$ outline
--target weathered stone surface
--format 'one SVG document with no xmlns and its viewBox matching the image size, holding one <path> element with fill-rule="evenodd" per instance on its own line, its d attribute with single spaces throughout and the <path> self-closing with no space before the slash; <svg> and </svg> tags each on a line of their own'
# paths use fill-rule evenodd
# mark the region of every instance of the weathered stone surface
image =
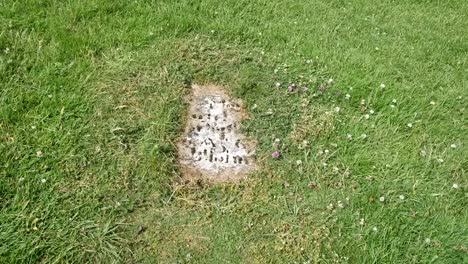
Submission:
<svg viewBox="0 0 468 264">
<path fill-rule="evenodd" d="M 194 178 L 205 178 L 217 181 L 224 181 L 237 180 L 246 176 L 246 174 L 255 168 L 255 142 L 242 135 L 239 130 L 239 122 L 247 115 L 240 100 L 231 99 L 225 91 L 220 86 L 207 85 L 201 86 L 197 85 L 193 85 L 189 103 L 185 132 L 178 145 L 179 159 L 182 171 L 185 177 Z"/>
</svg>

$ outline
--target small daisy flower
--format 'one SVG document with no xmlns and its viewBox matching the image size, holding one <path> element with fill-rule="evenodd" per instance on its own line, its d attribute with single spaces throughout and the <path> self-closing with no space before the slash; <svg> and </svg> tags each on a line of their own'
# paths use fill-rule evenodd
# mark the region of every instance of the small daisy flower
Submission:
<svg viewBox="0 0 468 264">
<path fill-rule="evenodd" d="M 273 110 L 271 108 L 267 110 L 266 114 L 270 114 L 269 115 L 273 114 Z"/>
<path fill-rule="evenodd" d="M 386 87 L 385 84 L 381 83 L 380 86 L 380 88 L 384 89 Z"/>
<path fill-rule="evenodd" d="M 342 209 L 343 207 L 344 209 L 344 206 L 341 201 L 338 201 L 338 202 L 337 206 Z"/>
<path fill-rule="evenodd" d="M 345 97 L 345 99 L 349 100 L 351 96 L 350 94 L 346 94 Z"/>
<path fill-rule="evenodd" d="M 36 129 L 36 126 L 32 125 L 34 126 L 31 126 L 31 129 L 34 129 L 32 130 Z"/>
<path fill-rule="evenodd" d="M 274 142 L 277 143 L 281 142 L 280 141 L 280 139 L 279 138 L 275 138 Z"/>
<path fill-rule="evenodd" d="M 366 120 L 370 118 L 370 115 L 369 114 L 365 114 L 364 117 Z"/>
<path fill-rule="evenodd" d="M 36 153 L 36 156 L 39 157 L 43 157 L 43 155 L 44 155 L 42 151 L 38 150 Z"/>
<path fill-rule="evenodd" d="M 372 229 L 372 231 L 377 232 L 378 230 L 378 228 L 374 226 Z"/>
<path fill-rule="evenodd" d="M 325 148 L 324 153 L 328 154 L 330 152 L 328 151 L 330 150 L 326 149 Z"/>
<path fill-rule="evenodd" d="M 353 89 L 353 87 L 349 87 L 349 90 L 352 91 Z"/>
<path fill-rule="evenodd" d="M 210 31 L 212 34 L 216 32 L 213 30 Z"/>
<path fill-rule="evenodd" d="M 436 102 L 432 101 L 431 100 L 430 105 L 435 105 L 435 103 Z"/>
<path fill-rule="evenodd" d="M 331 84 L 335 81 L 334 80 L 330 78 L 327 83 L 330 84 Z"/>
<path fill-rule="evenodd" d="M 281 83 L 277 82 L 275 85 L 277 88 L 280 87 Z"/>
<path fill-rule="evenodd" d="M 459 189 L 459 184 L 455 183 L 451 186 L 455 189 Z"/>
<path fill-rule="evenodd" d="M 309 60 L 306 61 L 307 64 L 310 64 L 311 62 L 310 58 Z"/>
<path fill-rule="evenodd" d="M 331 211 L 331 209 L 332 211 L 334 207 L 332 203 L 328 205 L 327 206 L 326 208 Z"/>
<path fill-rule="evenodd" d="M 440 163 L 443 163 L 445 161 L 441 158 L 439 158 L 436 160 Z"/>
<path fill-rule="evenodd" d="M 340 112 L 340 107 L 336 106 L 338 107 L 335 107 L 335 112 Z"/>
<path fill-rule="evenodd" d="M 41 178 L 41 183 L 46 183 L 47 180 L 43 178 L 42 180 Z"/>
<path fill-rule="evenodd" d="M 348 133 L 347 135 L 347 139 L 352 140 L 352 135 Z"/>
<path fill-rule="evenodd" d="M 390 106 L 391 108 L 395 108 L 396 106 L 392 104 Z"/>
<path fill-rule="evenodd" d="M 369 112 L 370 114 L 374 114 L 375 113 L 374 110 L 371 109 Z"/>
<path fill-rule="evenodd" d="M 385 201 L 385 197 L 383 196 L 379 198 L 380 203 L 381 202 L 384 202 Z"/>
<path fill-rule="evenodd" d="M 410 129 L 411 127 L 412 129 L 413 125 L 412 123 L 408 123 L 407 125 Z"/>
<path fill-rule="evenodd" d="M 302 163 L 302 161 L 300 160 L 296 160 L 296 165 L 301 165 Z"/>
<path fill-rule="evenodd" d="M 406 199 L 405 198 L 405 196 L 403 195 L 399 195 L 399 199 L 402 200 Z"/>
<path fill-rule="evenodd" d="M 278 69 L 275 69 L 274 72 L 276 75 L 278 73 Z"/>
<path fill-rule="evenodd" d="M 50 94 L 49 93 L 48 98 L 52 98 L 52 95 Z"/>
<path fill-rule="evenodd" d="M 365 219 L 363 218 L 361 218 L 359 222 L 360 225 L 365 225 Z"/>
<path fill-rule="evenodd" d="M 393 98 L 392 103 L 396 104 L 394 103 L 397 103 L 397 101 L 398 100 L 394 99 Z"/>
<path fill-rule="evenodd" d="M 458 146 L 455 144 L 451 144 L 450 147 L 454 149 Z"/>
<path fill-rule="evenodd" d="M 427 154 L 428 153 L 424 150 L 421 150 L 420 153 L 421 156 L 426 156 Z"/>
<path fill-rule="evenodd" d="M 280 156 L 280 152 L 279 151 L 275 151 L 272 153 L 272 157 L 274 158 L 278 158 Z"/>
</svg>

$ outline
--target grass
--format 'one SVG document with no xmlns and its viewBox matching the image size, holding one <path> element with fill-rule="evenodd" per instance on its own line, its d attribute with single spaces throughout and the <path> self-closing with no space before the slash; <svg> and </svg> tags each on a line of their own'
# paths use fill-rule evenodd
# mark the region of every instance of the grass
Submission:
<svg viewBox="0 0 468 264">
<path fill-rule="evenodd" d="M 467 263 L 468 232 L 466 95 L 468 90 L 468 3 L 464 1 L 296 1 L 85 1 L 0 1 L 0 263 L 410 263 Z M 185 183 L 178 178 L 174 142 L 181 132 L 185 106 L 182 99 L 189 91 L 187 83 L 218 83 L 230 88 L 234 95 L 243 99 L 252 115 L 243 124 L 244 132 L 257 139 L 260 169 L 242 183 L 218 185 Z M 287 83 L 307 83 L 308 91 L 287 92 Z M 274 149 L 282 152 L 279 159 L 270 158 Z M 334 82 L 320 91 L 330 78 Z"/>
</svg>

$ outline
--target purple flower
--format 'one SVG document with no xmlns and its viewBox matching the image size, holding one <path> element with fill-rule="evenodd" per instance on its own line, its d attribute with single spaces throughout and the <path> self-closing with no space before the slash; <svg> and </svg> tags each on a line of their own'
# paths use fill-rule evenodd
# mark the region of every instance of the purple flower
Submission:
<svg viewBox="0 0 468 264">
<path fill-rule="evenodd" d="M 291 92 L 293 92 L 293 86 L 291 85 L 288 86 L 288 91 Z"/>
<path fill-rule="evenodd" d="M 278 158 L 280 155 L 281 154 L 277 151 L 275 151 L 272 153 L 272 157 L 274 158 Z"/>
</svg>

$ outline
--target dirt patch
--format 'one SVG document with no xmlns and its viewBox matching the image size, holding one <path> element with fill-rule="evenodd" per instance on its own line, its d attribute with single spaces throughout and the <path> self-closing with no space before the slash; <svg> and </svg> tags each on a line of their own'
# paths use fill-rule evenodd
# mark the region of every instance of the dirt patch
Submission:
<svg viewBox="0 0 468 264">
<path fill-rule="evenodd" d="M 232 99 L 222 87 L 213 85 L 199 85 L 193 84 L 191 95 L 188 99 L 189 107 L 187 112 L 186 123 L 184 134 L 177 145 L 179 156 L 179 161 L 184 178 L 195 179 L 207 179 L 211 181 L 235 181 L 246 177 L 248 173 L 255 169 L 255 141 L 248 138 L 241 133 L 239 129 L 239 124 L 242 119 L 246 118 L 247 114 L 241 99 Z"/>
</svg>

